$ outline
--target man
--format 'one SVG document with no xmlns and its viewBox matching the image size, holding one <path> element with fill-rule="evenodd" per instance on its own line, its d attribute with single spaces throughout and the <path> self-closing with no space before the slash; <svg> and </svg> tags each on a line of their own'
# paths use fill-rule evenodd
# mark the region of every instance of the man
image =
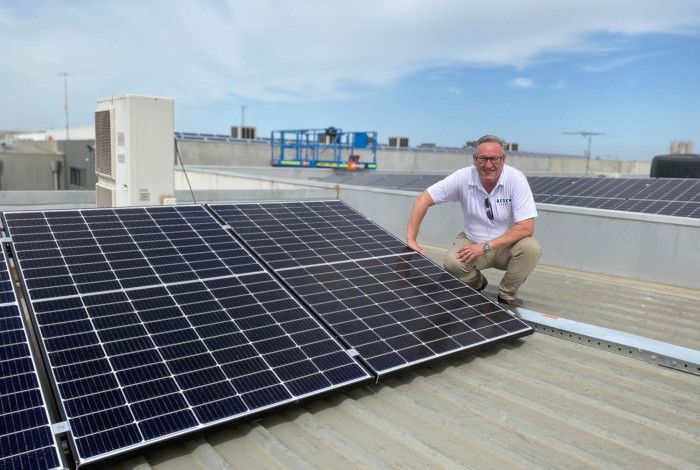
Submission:
<svg viewBox="0 0 700 470">
<path fill-rule="evenodd" d="M 421 223 L 430 206 L 450 201 L 460 201 L 465 219 L 465 229 L 457 237 L 445 260 L 445 269 L 476 290 L 481 291 L 487 286 L 487 281 L 481 270 L 492 267 L 506 271 L 499 288 L 498 301 L 504 305 L 522 307 L 522 301 L 516 297 L 517 290 L 536 266 L 541 253 L 540 244 L 533 238 L 534 222 L 537 212 L 532 193 L 526 178 L 519 170 L 505 164 L 506 157 L 503 140 L 493 135 L 486 135 L 478 140 L 476 150 L 473 156 L 474 165 L 458 170 L 421 193 L 415 200 L 408 221 L 406 240 L 408 247 L 422 254 L 423 250 L 417 242 L 417 237 Z"/>
</svg>

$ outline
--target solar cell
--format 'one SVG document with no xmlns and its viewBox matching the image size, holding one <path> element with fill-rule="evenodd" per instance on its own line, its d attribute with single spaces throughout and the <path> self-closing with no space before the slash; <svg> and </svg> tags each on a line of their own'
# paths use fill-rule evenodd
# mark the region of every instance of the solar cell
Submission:
<svg viewBox="0 0 700 470">
<path fill-rule="evenodd" d="M 0 257 L 0 468 L 7 469 L 17 468 L 48 469 L 62 467 L 48 412 L 22 317 L 15 294 L 5 252 L 5 247 L 3 243 L 1 247 L 3 253 Z"/>
<path fill-rule="evenodd" d="M 274 269 L 277 274 L 344 342 L 355 349 L 377 376 L 447 354 L 465 350 L 507 338 L 513 338 L 532 333 L 531 328 L 423 257 L 407 249 L 404 244 L 364 217 L 339 201 L 316 201 L 304 203 L 214 204 L 209 206 L 249 247 Z M 280 262 L 280 258 L 290 252 L 294 263 Z M 321 254 L 307 237 L 321 244 Z M 260 245 L 261 235 L 267 236 Z"/>
<path fill-rule="evenodd" d="M 75 454 L 80 463 L 91 462 L 176 435 L 245 416 L 370 378 L 345 349 L 228 233 L 200 206 L 4 213 L 17 260 L 63 412 L 70 425 Z"/>
</svg>

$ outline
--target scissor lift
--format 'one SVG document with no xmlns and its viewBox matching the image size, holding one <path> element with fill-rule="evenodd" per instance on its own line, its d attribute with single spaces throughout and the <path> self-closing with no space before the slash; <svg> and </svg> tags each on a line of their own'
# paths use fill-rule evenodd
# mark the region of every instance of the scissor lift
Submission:
<svg viewBox="0 0 700 470">
<path fill-rule="evenodd" d="M 377 132 L 359 131 L 345 132 L 341 129 L 331 127 L 324 129 L 277 130 L 271 132 L 271 166 L 286 166 L 332 168 L 352 170 L 375 170 L 376 166 Z"/>
</svg>

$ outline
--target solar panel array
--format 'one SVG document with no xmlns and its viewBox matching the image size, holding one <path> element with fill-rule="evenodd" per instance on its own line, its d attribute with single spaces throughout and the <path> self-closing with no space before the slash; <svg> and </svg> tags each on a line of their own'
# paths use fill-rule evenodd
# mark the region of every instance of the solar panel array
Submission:
<svg viewBox="0 0 700 470">
<path fill-rule="evenodd" d="M 0 257 L 0 468 L 5 469 L 21 468 L 42 469 L 61 468 L 61 464 L 46 405 L 42 392 L 35 362 L 31 353 L 27 335 L 14 291 L 14 287 L 5 252 L 6 248 L 3 243 L 0 247 L 3 253 Z"/>
<path fill-rule="evenodd" d="M 370 378 L 344 347 L 334 340 L 313 316 L 200 206 L 5 213 L 5 224 L 13 240 L 14 251 L 63 413 L 70 426 L 75 454 L 80 463 L 90 462 L 193 430 L 245 416 Z"/>
<path fill-rule="evenodd" d="M 407 250 L 404 244 L 364 217 L 339 201 L 320 201 L 303 203 L 227 204 L 210 204 L 210 209 L 232 228 L 234 233 L 268 264 L 287 285 L 347 344 L 353 347 L 375 374 L 380 375 L 444 355 L 480 346 L 487 343 L 532 333 L 531 328 L 421 256 Z"/>
<path fill-rule="evenodd" d="M 542 177 L 530 177 L 528 179 L 536 202 L 554 204 L 607 209 L 625 211 L 669 215 L 683 217 L 700 218 L 700 180 L 671 178 L 643 179 L 584 178 Z"/>
</svg>

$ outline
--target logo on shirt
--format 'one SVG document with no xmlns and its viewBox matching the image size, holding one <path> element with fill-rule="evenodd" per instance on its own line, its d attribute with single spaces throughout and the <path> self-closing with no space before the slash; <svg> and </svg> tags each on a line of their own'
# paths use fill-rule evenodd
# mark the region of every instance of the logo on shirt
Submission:
<svg viewBox="0 0 700 470">
<path fill-rule="evenodd" d="M 511 204 L 511 198 L 497 198 L 495 201 L 496 205 L 502 206 Z"/>
</svg>

